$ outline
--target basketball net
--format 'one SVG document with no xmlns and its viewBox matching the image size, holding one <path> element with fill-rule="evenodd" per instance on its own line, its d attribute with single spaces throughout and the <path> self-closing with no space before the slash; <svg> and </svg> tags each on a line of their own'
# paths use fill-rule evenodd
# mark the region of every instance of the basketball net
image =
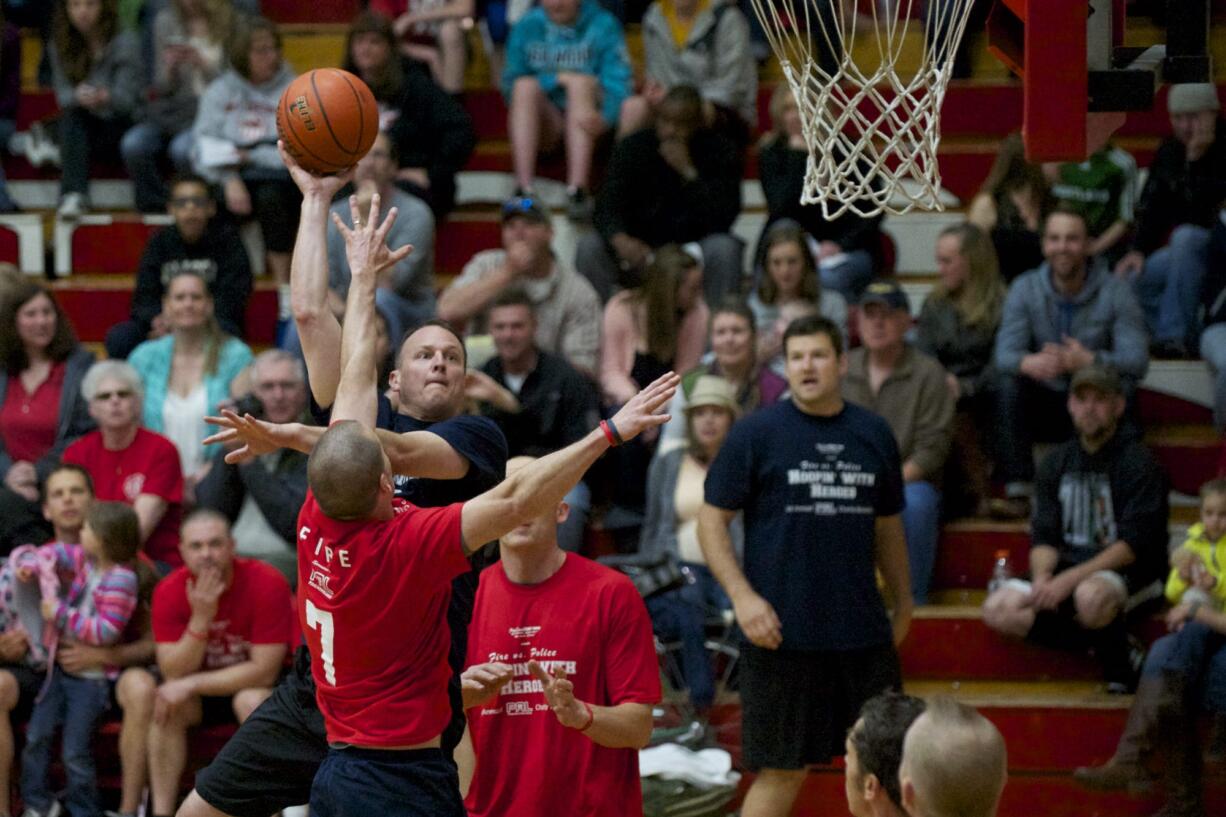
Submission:
<svg viewBox="0 0 1226 817">
<path fill-rule="evenodd" d="M 942 210 L 938 160 L 940 110 L 951 73 L 954 54 L 963 36 L 972 0 L 751 0 L 798 105 L 804 140 L 809 154 L 801 204 L 820 204 L 827 220 L 849 211 L 868 218 L 884 212 L 903 214 L 913 209 Z M 908 30 L 915 26 L 924 36 L 924 49 L 919 67 L 911 77 L 900 75 L 900 63 Z M 852 54 L 858 33 L 876 48 L 861 49 L 877 56 L 876 66 L 859 66 Z"/>
</svg>

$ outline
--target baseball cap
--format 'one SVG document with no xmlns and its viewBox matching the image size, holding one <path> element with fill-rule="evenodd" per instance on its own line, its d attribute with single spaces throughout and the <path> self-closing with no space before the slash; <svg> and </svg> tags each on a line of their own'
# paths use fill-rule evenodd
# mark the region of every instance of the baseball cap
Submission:
<svg viewBox="0 0 1226 817">
<path fill-rule="evenodd" d="M 1121 381 L 1117 373 L 1111 368 L 1096 364 L 1081 369 L 1075 373 L 1072 379 L 1070 388 L 1073 393 L 1084 387 L 1092 387 L 1105 394 L 1122 394 L 1123 390 Z"/>
<path fill-rule="evenodd" d="M 504 223 L 513 217 L 520 216 L 541 223 L 549 223 L 550 215 L 547 207 L 537 196 L 515 196 L 505 201 L 502 206 L 501 217 Z"/>
<path fill-rule="evenodd" d="M 703 375 L 698 378 L 690 394 L 685 408 L 686 412 L 704 406 L 716 406 L 726 409 L 735 417 L 740 416 L 740 408 L 736 398 L 736 392 L 734 386 L 723 377 L 712 375 Z"/>
<path fill-rule="evenodd" d="M 1170 89 L 1168 96 L 1168 112 L 1173 115 L 1195 113 L 1207 111 L 1217 111 L 1221 108 L 1215 85 L 1211 83 L 1182 83 L 1173 85 Z"/>
<path fill-rule="evenodd" d="M 858 302 L 861 307 L 873 303 L 883 304 L 892 309 L 898 309 L 910 312 L 909 300 L 906 294 L 896 282 L 885 280 L 872 281 L 865 289 Z"/>
</svg>

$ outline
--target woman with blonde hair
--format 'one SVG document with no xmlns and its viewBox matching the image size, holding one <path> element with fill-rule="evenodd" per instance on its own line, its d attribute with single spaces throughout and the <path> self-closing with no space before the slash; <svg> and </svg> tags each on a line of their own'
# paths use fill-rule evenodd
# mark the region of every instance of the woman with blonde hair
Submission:
<svg viewBox="0 0 1226 817">
<path fill-rule="evenodd" d="M 922 307 L 917 323 L 916 346 L 938 360 L 948 372 L 948 386 L 958 402 L 954 425 L 954 445 L 961 455 L 949 458 L 949 463 L 959 463 L 966 472 L 958 482 L 964 485 L 977 512 L 989 512 L 988 465 L 976 427 L 985 427 L 991 409 L 988 388 L 991 378 L 991 360 L 1005 296 L 1005 287 L 1000 275 L 996 252 L 990 239 L 980 228 L 969 222 L 944 229 L 938 237 L 935 251 L 939 280 Z"/>
<path fill-rule="evenodd" d="M 142 426 L 163 435 L 174 443 L 179 454 L 187 491 L 206 473 L 211 453 L 201 443 L 209 433 L 204 417 L 217 414 L 220 402 L 248 392 L 246 370 L 252 359 L 252 352 L 244 343 L 222 331 L 213 313 L 213 301 L 203 277 L 191 272 L 183 271 L 171 278 L 166 287 L 162 312 L 171 330 L 169 334 L 140 344 L 129 357 L 129 362 L 139 373 L 145 391 Z"/>
</svg>

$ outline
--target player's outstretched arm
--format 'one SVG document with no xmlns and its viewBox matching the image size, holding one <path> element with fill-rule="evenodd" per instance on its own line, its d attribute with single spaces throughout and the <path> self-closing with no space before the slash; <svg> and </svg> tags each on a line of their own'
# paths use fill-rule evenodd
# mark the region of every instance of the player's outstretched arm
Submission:
<svg viewBox="0 0 1226 817">
<path fill-rule="evenodd" d="M 326 407 L 332 405 L 340 378 L 341 362 L 339 351 L 341 340 L 341 326 L 328 306 L 327 228 L 331 201 L 338 191 L 352 180 L 352 170 L 333 176 L 316 176 L 302 169 L 286 151 L 280 140 L 277 146 L 286 166 L 303 195 L 299 225 L 291 262 L 291 305 L 308 370 L 310 387 L 317 403 Z"/>
<path fill-rule="evenodd" d="M 462 514 L 462 535 L 466 550 L 498 538 L 524 522 L 528 521 L 555 507 L 610 444 L 603 430 L 598 429 L 591 432 L 583 439 L 561 450 L 533 462 L 516 471 L 496 487 L 465 503 Z M 611 424 L 623 441 L 629 441 L 646 429 L 660 426 L 670 418 L 659 411 L 670 401 L 680 381 L 676 374 L 669 372 L 642 390 L 624 405 L 612 419 Z"/>
<path fill-rule="evenodd" d="M 397 217 L 397 209 L 393 207 L 380 224 L 380 197 L 376 193 L 372 198 L 366 223 L 362 222 L 356 196 L 351 196 L 349 202 L 354 228 L 350 228 L 334 213 L 333 220 L 345 242 L 347 258 L 352 274 L 341 341 L 342 370 L 332 411 L 332 420 L 357 420 L 370 428 L 374 427 L 377 414 L 377 392 L 375 291 L 379 274 L 393 267 L 413 250 L 410 244 L 391 251 L 386 244 L 387 237 Z"/>
</svg>

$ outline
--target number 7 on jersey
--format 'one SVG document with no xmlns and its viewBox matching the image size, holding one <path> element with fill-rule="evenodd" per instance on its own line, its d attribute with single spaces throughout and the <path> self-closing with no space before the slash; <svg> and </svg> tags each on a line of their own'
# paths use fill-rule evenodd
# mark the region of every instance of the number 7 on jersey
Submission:
<svg viewBox="0 0 1226 817">
<path fill-rule="evenodd" d="M 336 682 L 334 658 L 334 639 L 335 633 L 332 613 L 318 609 L 311 601 L 307 600 L 305 606 L 307 627 L 320 630 L 320 648 L 325 677 L 328 684 L 335 686 Z"/>
</svg>

